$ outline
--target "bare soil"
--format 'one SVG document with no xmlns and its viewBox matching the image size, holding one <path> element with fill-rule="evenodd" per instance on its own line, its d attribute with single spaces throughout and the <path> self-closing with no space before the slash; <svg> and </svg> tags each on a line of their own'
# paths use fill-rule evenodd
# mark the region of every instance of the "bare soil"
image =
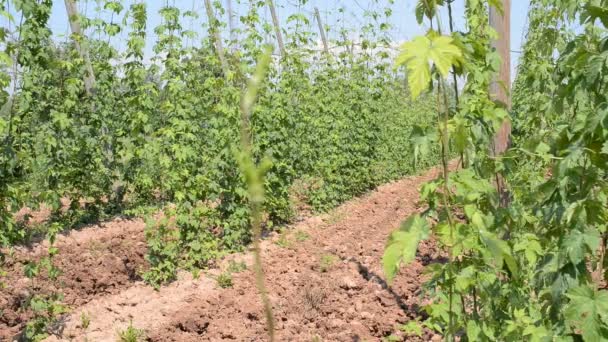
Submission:
<svg viewBox="0 0 608 342">
<path fill-rule="evenodd" d="M 430 340 L 438 338 L 427 332 L 421 337 L 404 336 L 397 327 L 413 318 L 424 301 L 421 294 L 422 272 L 424 265 L 440 259 L 440 253 L 431 241 L 421 245 L 415 262 L 402 269 L 391 287 L 385 282 L 381 264 L 381 258 L 388 235 L 407 216 L 421 210 L 417 203 L 419 185 L 437 176 L 437 169 L 385 185 L 364 196 L 346 203 L 328 214 L 308 218 L 288 228 L 284 233 L 271 235 L 262 245 L 265 275 L 274 311 L 278 341 L 377 341 L 393 333 L 405 340 Z M 130 325 L 143 330 L 148 341 L 267 341 L 264 316 L 254 278 L 250 253 L 233 255 L 220 263 L 221 267 L 195 278 L 183 272 L 177 281 L 156 291 L 138 280 L 138 270 L 146 267 L 144 259 L 145 249 L 143 222 L 116 220 L 106 224 L 73 233 L 60 239 L 59 267 L 64 271 L 61 279 L 65 302 L 72 310 L 65 318 L 61 336 L 52 336 L 49 341 L 116 341 L 118 334 Z M 45 254 L 45 243 L 30 250 L 18 251 L 9 262 L 8 288 L 0 290 L 0 306 L 7 309 L 0 320 L 0 341 L 8 340 L 22 328 L 28 314 L 19 310 L 19 303 L 29 291 L 54 290 L 44 280 L 34 285 L 22 276 L 23 263 L 33 256 Z M 219 288 L 215 278 L 226 271 L 230 260 L 246 263 L 248 269 L 232 275 L 233 287 Z M 85 330 L 81 318 L 83 314 L 91 320 Z"/>
<path fill-rule="evenodd" d="M 62 271 L 57 281 L 50 281 L 43 270 L 34 282 L 24 276 L 24 268 L 28 262 L 38 260 L 48 255 L 49 242 L 44 242 L 31 247 L 18 247 L 5 260 L 3 268 L 7 273 L 0 281 L 4 286 L 0 291 L 0 341 L 8 341 L 20 332 L 33 313 L 23 309 L 24 303 L 33 293 L 42 295 L 60 292 L 64 295 L 63 303 L 70 308 L 76 308 L 89 302 L 94 298 L 117 293 L 133 285 L 139 280 L 138 272 L 146 267 L 144 257 L 146 250 L 143 221 L 116 219 L 115 220 L 59 236 L 55 245 L 60 251 L 54 259 L 54 264 Z"/>
</svg>

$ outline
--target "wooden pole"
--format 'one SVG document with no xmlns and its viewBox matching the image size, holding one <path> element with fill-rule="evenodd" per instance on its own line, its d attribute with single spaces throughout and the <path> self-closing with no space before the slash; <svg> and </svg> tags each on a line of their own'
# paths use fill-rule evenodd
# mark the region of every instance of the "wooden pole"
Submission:
<svg viewBox="0 0 608 342">
<path fill-rule="evenodd" d="M 230 38 L 231 41 L 234 42 L 236 41 L 235 32 L 236 26 L 234 20 L 234 16 L 232 4 L 232 0 L 226 0 L 227 13 L 228 17 L 228 21 Z"/>
<path fill-rule="evenodd" d="M 489 21 L 491 26 L 495 29 L 498 34 L 498 39 L 492 43 L 501 57 L 501 65 L 497 76 L 490 86 L 490 93 L 493 100 L 503 105 L 508 111 L 511 107 L 510 92 L 510 13 L 511 5 L 510 0 L 502 0 L 502 12 L 493 6 L 490 6 Z M 498 156 L 506 151 L 510 144 L 511 122 L 507 119 L 497 131 L 493 140 L 492 153 L 493 156 Z M 501 206 L 506 207 L 511 200 L 502 175 L 496 174 L 496 181 L 497 190 L 500 197 Z"/>
<path fill-rule="evenodd" d="M 273 0 L 266 0 L 267 4 L 270 10 L 273 23 L 275 30 L 276 38 L 278 43 L 281 56 L 285 56 L 285 49 L 284 45 L 278 17 L 276 11 Z"/>
<path fill-rule="evenodd" d="M 344 45 L 347 53 L 351 55 L 352 56 L 354 52 L 353 53 L 354 49 L 352 43 L 351 44 L 349 47 L 348 43 L 349 41 L 347 36 L 345 32 L 343 31 L 341 34 L 343 39 Z"/>
<path fill-rule="evenodd" d="M 324 28 L 322 23 L 320 14 L 319 9 L 315 6 L 314 11 L 315 15 L 318 25 L 325 53 L 329 53 L 328 43 L 326 37 Z"/>
<path fill-rule="evenodd" d="M 76 48 L 85 64 L 86 73 L 84 79 L 85 90 L 88 97 L 95 96 L 96 80 L 89 53 L 86 43 L 82 45 L 81 40 L 85 38 L 80 23 L 80 15 L 76 4 L 74 0 L 64 0 L 67 13 L 73 38 Z M 105 141 L 103 145 L 105 154 L 103 162 L 106 167 L 109 167 L 113 149 L 111 142 Z M 101 136 L 106 138 L 109 134 L 109 130 L 104 120 L 101 127 Z M 91 103 L 91 111 L 96 112 L 96 105 L 93 100 Z"/>
<path fill-rule="evenodd" d="M 493 99 L 499 103 L 503 104 L 509 110 L 511 106 L 510 91 L 510 33 L 510 9 L 511 7 L 510 0 L 502 0 L 503 10 L 502 12 L 491 5 L 489 16 L 490 25 L 495 29 L 498 34 L 498 39 L 492 43 L 501 57 L 501 65 L 497 77 L 490 85 L 490 93 Z M 494 139 L 494 154 L 498 155 L 504 152 L 508 148 L 511 129 L 511 123 L 507 121 L 501 126 Z"/>
<path fill-rule="evenodd" d="M 88 96 L 90 96 L 94 93 L 96 81 L 90 58 L 86 44 L 81 44 L 81 41 L 84 37 L 80 23 L 80 16 L 78 12 L 78 9 L 74 0 L 65 0 L 65 5 L 69 20 L 72 36 L 77 50 L 84 61 L 86 70 L 86 74 L 84 78 L 85 90 Z"/>
<path fill-rule="evenodd" d="M 224 76 L 227 77 L 229 72 L 229 68 L 225 56 L 220 32 L 217 26 L 218 23 L 215 17 L 211 2 L 211 0 L 206 0 L 204 1 L 209 23 L 209 33 L 214 43 L 215 49 L 223 71 Z"/>
</svg>

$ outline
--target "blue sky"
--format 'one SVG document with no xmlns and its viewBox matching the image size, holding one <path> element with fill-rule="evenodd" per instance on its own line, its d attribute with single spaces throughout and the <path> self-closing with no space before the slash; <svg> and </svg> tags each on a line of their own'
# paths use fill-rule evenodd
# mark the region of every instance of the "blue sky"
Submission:
<svg viewBox="0 0 608 342">
<path fill-rule="evenodd" d="M 374 9 L 380 11 L 387 5 L 388 0 L 379 0 L 380 4 L 373 7 L 372 1 L 366 0 L 310 0 L 304 5 L 298 8 L 296 0 L 275 0 L 279 13 L 280 20 L 284 23 L 289 15 L 299 11 L 311 19 L 314 7 L 319 7 L 322 18 L 330 28 L 328 34 L 330 38 L 337 38 L 337 34 L 343 26 L 355 34 L 369 19 L 363 14 L 367 11 Z M 390 23 L 393 27 L 391 34 L 394 40 L 399 41 L 410 39 L 415 36 L 424 33 L 428 27 L 418 25 L 415 18 L 414 11 L 417 0 L 395 0 L 392 6 L 393 14 Z M 196 10 L 201 18 L 182 23 L 184 27 L 204 34 L 204 24 L 206 19 L 202 0 L 152 0 L 146 2 L 148 6 L 149 28 L 149 36 L 153 37 L 153 28 L 160 23 L 160 18 L 157 12 L 163 6 L 168 3 L 176 6 L 183 10 Z M 512 0 L 511 27 L 512 71 L 514 71 L 522 42 L 524 37 L 529 0 Z M 64 40 L 69 29 L 63 0 L 55 0 L 50 25 L 55 35 Z M 456 29 L 464 29 L 464 0 L 455 0 L 453 6 Z M 98 15 L 95 10 L 96 2 L 103 4 L 103 0 L 90 0 L 86 3 L 81 0 L 79 6 L 82 13 L 86 13 L 90 18 Z M 244 13 L 248 6 L 246 1 L 232 0 L 235 12 Z M 112 43 L 120 48 L 125 41 L 125 36 L 120 36 L 112 38 Z M 440 15 L 443 23 L 443 27 L 447 28 L 447 12 L 443 11 Z M 261 15 L 270 22 L 270 16 L 266 9 Z M 311 20 L 311 30 L 316 32 L 316 22 Z M 125 8 L 135 0 L 124 0 Z M 151 52 L 152 37 L 147 48 Z M 109 20 L 108 16 L 101 14 L 104 19 Z M 122 18 L 115 18 L 119 22 Z"/>
</svg>

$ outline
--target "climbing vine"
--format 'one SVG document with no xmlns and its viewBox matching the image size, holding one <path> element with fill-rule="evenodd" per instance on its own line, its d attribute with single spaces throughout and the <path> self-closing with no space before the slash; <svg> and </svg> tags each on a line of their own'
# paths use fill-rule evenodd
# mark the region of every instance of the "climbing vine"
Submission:
<svg viewBox="0 0 608 342">
<path fill-rule="evenodd" d="M 413 261 L 419 242 L 432 236 L 447 254 L 448 262 L 428 265 L 431 276 L 425 287 L 431 303 L 422 309 L 429 317 L 421 324 L 441 333 L 449 340 L 572 340 L 599 341 L 608 338 L 608 293 L 606 289 L 606 162 L 607 106 L 605 92 L 608 49 L 607 41 L 608 1 L 531 1 L 530 26 L 513 92 L 513 109 L 510 113 L 490 100 L 489 85 L 501 63 L 490 42 L 497 35 L 487 25 L 489 5 L 500 8 L 500 1 L 465 1 L 467 30 L 442 37 L 435 29 L 405 45 L 398 61 L 413 70 L 408 79 L 414 95 L 427 90 L 431 83 L 438 99 L 439 116 L 435 134 L 432 130 L 414 141 L 443 146 L 442 155 L 446 156 L 446 141 L 461 157 L 458 169 L 451 169 L 444 163 L 442 177 L 423 186 L 421 196 L 429 208 L 424 214 L 411 217 L 389 239 L 383 260 L 387 277 L 392 280 L 401 264 Z M 440 99 L 445 91 L 444 78 L 450 65 L 467 81 L 459 103 L 452 112 Z M 490 152 L 492 138 L 502 122 L 511 118 L 514 123 L 514 145 L 503 155 L 494 158 Z M 496 173 L 505 178 L 511 196 L 509 206 L 503 206 L 495 185 Z M 443 2 L 422 1 L 419 7 L 432 6 L 420 16 L 432 21 Z M 577 22 L 581 30 L 573 30 Z"/>
</svg>

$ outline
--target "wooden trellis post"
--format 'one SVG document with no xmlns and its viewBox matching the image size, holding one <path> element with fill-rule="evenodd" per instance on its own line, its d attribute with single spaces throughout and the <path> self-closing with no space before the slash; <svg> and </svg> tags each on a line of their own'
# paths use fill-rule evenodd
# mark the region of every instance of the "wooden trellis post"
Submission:
<svg viewBox="0 0 608 342">
<path fill-rule="evenodd" d="M 229 68 L 225 56 L 220 32 L 218 28 L 218 23 L 215 17 L 211 2 L 211 0 L 206 0 L 204 1 L 209 23 L 209 33 L 213 41 L 216 52 L 221 65 L 224 76 L 227 77 L 229 72 Z"/>
<path fill-rule="evenodd" d="M 273 0 L 266 0 L 267 4 L 271 13 L 271 18 L 272 16 L 273 23 L 275 30 L 276 37 L 278 44 L 281 56 L 285 56 L 285 49 L 284 45 L 278 17 L 276 11 Z"/>
<path fill-rule="evenodd" d="M 328 43 L 326 37 L 324 28 L 322 23 L 320 14 L 319 10 L 316 6 L 314 9 L 315 16 L 318 24 L 320 33 L 325 53 L 329 53 Z"/>
<path fill-rule="evenodd" d="M 510 14 L 511 4 L 510 0 L 502 0 L 502 12 L 493 6 L 490 6 L 489 20 L 491 26 L 495 29 L 498 34 L 498 39 L 492 43 L 501 57 L 501 65 L 497 76 L 490 86 L 490 93 L 494 101 L 501 103 L 509 110 L 511 106 L 510 91 Z M 492 155 L 497 156 L 505 152 L 509 146 L 510 142 L 511 124 L 509 120 L 506 120 L 499 129 L 494 138 Z M 507 205 L 509 196 L 505 187 L 504 180 L 501 175 L 497 175 L 497 189 L 501 198 L 501 205 Z"/>
<path fill-rule="evenodd" d="M 76 48 L 78 51 L 85 64 L 86 74 L 84 78 L 85 90 L 88 96 L 90 96 L 94 93 L 96 81 L 90 58 L 86 44 L 81 44 L 81 39 L 84 39 L 84 37 L 80 23 L 80 16 L 78 12 L 78 9 L 74 0 L 64 0 L 69 20 L 71 31 Z"/>
<path fill-rule="evenodd" d="M 509 110 L 511 105 L 510 94 L 510 6 L 510 0 L 502 0 L 503 8 L 503 13 L 492 6 L 489 14 L 490 25 L 495 29 L 498 34 L 498 38 L 493 44 L 500 56 L 502 61 L 497 78 L 490 84 L 490 93 L 495 101 L 502 103 Z M 497 133 L 494 140 L 494 151 L 497 155 L 506 151 L 508 146 L 511 127 L 510 122 L 506 121 Z"/>
<path fill-rule="evenodd" d="M 226 0 L 226 4 L 228 19 L 228 24 L 230 40 L 234 42 L 236 39 L 235 34 L 235 30 L 236 26 L 234 20 L 234 14 L 232 4 L 232 0 Z"/>
</svg>

